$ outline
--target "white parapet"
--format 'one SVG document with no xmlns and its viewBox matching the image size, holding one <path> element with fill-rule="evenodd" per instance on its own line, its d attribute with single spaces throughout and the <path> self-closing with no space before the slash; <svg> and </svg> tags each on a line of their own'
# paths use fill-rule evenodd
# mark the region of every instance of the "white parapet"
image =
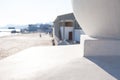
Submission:
<svg viewBox="0 0 120 80">
<path fill-rule="evenodd" d="M 82 35 L 81 38 L 81 42 L 82 50 L 84 51 L 82 51 L 85 57 L 96 56 L 120 56 L 120 40 L 110 39 L 102 39 L 92 38 L 86 35 Z"/>
</svg>

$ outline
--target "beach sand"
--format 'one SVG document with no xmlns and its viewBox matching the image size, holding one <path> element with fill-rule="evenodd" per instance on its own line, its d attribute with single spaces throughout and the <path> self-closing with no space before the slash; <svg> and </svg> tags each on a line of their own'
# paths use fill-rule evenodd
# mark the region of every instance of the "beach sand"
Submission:
<svg viewBox="0 0 120 80">
<path fill-rule="evenodd" d="M 13 34 L 9 36 L 0 37 L 0 59 L 2 59 L 9 56 L 21 51 L 28 48 L 38 46 L 52 46 L 52 38 L 47 34 L 42 33 L 40 38 L 40 33 L 31 33 L 29 34 L 16 34 L 18 35 Z"/>
</svg>

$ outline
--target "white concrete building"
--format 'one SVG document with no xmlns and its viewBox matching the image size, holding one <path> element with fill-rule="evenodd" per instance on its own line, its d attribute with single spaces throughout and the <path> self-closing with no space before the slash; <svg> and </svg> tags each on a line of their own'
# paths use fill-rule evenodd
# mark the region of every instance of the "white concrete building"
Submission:
<svg viewBox="0 0 120 80">
<path fill-rule="evenodd" d="M 81 28 L 77 22 L 73 14 L 74 13 L 71 13 L 67 14 L 58 16 L 54 22 L 54 33 L 55 37 L 59 42 L 59 40 L 71 42 L 71 41 L 74 42 L 80 42 L 80 35 L 84 33 L 83 32 Z"/>
</svg>

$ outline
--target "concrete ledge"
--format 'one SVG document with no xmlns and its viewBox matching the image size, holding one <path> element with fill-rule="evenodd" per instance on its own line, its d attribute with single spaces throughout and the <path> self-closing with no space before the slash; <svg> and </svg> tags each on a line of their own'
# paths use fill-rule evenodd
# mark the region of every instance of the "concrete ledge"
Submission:
<svg viewBox="0 0 120 80">
<path fill-rule="evenodd" d="M 120 40 L 116 40 L 106 39 L 102 39 L 92 38 L 88 36 L 84 35 L 82 35 L 81 38 L 81 44 L 83 51 L 83 53 L 85 57 L 92 56 L 120 56 Z"/>
</svg>

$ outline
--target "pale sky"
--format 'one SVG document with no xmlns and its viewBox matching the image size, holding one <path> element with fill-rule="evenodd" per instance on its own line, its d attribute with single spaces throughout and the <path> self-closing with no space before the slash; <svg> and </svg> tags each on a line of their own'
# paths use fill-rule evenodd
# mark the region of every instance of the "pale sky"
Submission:
<svg viewBox="0 0 120 80">
<path fill-rule="evenodd" d="M 71 0 L 0 0 L 0 26 L 3 26 L 9 24 L 26 24 L 33 23 L 31 24 L 38 23 L 44 23 L 52 21 L 54 21 L 55 18 L 59 15 L 68 13 L 73 12 L 72 9 Z"/>
</svg>

